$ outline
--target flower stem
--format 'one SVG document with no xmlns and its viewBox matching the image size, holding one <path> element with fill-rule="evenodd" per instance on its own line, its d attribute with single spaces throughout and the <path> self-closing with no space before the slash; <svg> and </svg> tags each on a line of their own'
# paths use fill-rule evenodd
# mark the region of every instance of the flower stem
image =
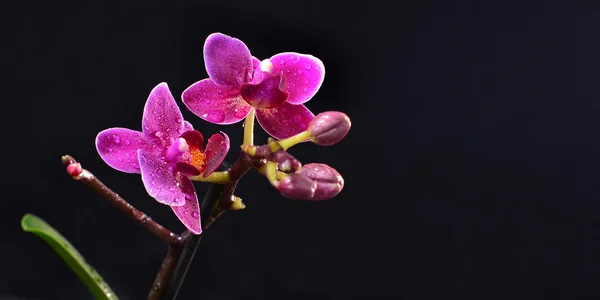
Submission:
<svg viewBox="0 0 600 300">
<path fill-rule="evenodd" d="M 255 112 L 255 108 L 253 106 L 245 119 L 244 130 L 243 144 L 246 145 L 253 145 L 253 140 Z"/>
<path fill-rule="evenodd" d="M 311 138 L 309 131 L 305 131 L 285 139 L 278 141 L 279 145 L 285 150 L 286 150 L 293 146 L 306 140 Z"/>
<path fill-rule="evenodd" d="M 174 300 L 177 296 L 180 289 L 202 239 L 203 235 L 193 235 L 186 231 L 182 236 L 184 240 L 183 246 L 179 254 L 180 256 L 169 280 L 167 286 L 163 299 Z M 209 216 L 212 210 L 210 208 L 215 206 L 223 191 L 223 185 L 211 184 L 208 191 L 203 200 L 201 206 L 201 220 L 208 220 L 203 225 L 203 232 L 212 222 Z"/>
<path fill-rule="evenodd" d="M 208 182 L 218 184 L 224 184 L 230 181 L 230 177 L 228 172 L 226 171 L 223 171 L 219 172 L 214 172 L 205 178 L 203 175 L 194 176 L 189 178 L 193 181 Z"/>
<path fill-rule="evenodd" d="M 103 197 L 108 200 L 108 202 L 130 217 L 137 223 L 164 242 L 167 245 L 171 247 L 178 247 L 182 242 L 180 236 L 172 232 L 156 222 L 144 213 L 138 210 L 117 194 L 111 190 L 89 171 L 82 168 L 80 173 L 72 177 L 75 179 L 83 182 Z M 77 163 L 76 159 L 66 154 L 62 159 L 64 165 L 68 167 L 69 166 Z"/>
</svg>

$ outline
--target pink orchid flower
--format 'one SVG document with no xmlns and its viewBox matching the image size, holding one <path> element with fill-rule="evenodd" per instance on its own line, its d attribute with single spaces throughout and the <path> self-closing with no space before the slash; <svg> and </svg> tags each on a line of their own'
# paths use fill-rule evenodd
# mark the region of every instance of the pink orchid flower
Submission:
<svg viewBox="0 0 600 300">
<path fill-rule="evenodd" d="M 206 177 L 216 170 L 221 164 L 227 154 L 230 145 L 228 136 L 224 133 L 214 135 L 210 137 L 204 150 L 203 137 L 201 133 L 195 130 L 189 122 L 185 121 L 166 83 L 161 83 L 151 91 L 144 108 L 142 123 L 142 132 L 124 128 L 110 128 L 100 132 L 96 138 L 96 144 L 97 150 L 103 160 L 111 167 L 122 172 L 141 174 L 142 180 L 148 194 L 160 203 L 170 206 L 175 214 L 191 233 L 198 234 L 202 232 L 198 200 L 196 192 L 192 182 L 189 177 L 202 174 Z"/>
<path fill-rule="evenodd" d="M 252 107 L 256 108 L 256 116 L 259 123 L 267 133 L 276 138 L 283 139 L 306 130 L 309 122 L 314 118 L 314 114 L 302 104 L 311 99 L 319 89 L 324 79 L 325 70 L 322 62 L 314 56 L 290 52 L 277 54 L 268 59 L 261 61 L 252 56 L 248 48 L 241 40 L 219 33 L 213 33 L 207 39 L 204 46 L 205 67 L 210 78 L 201 80 L 193 84 L 183 92 L 182 99 L 188 109 L 204 120 L 216 124 L 232 124 L 244 119 Z"/>
</svg>

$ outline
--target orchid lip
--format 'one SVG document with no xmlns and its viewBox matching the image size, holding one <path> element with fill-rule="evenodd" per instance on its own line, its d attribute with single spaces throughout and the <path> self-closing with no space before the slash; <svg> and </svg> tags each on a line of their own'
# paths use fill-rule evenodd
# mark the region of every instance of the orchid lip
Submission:
<svg viewBox="0 0 600 300">
<path fill-rule="evenodd" d="M 266 72 L 262 72 L 263 78 L 261 82 L 257 84 L 247 83 L 242 84 L 240 90 L 240 94 L 245 101 L 252 106 L 259 109 L 267 109 L 276 107 L 286 102 L 290 95 L 289 93 L 284 90 L 286 85 L 287 79 L 283 74 L 273 75 Z"/>
</svg>

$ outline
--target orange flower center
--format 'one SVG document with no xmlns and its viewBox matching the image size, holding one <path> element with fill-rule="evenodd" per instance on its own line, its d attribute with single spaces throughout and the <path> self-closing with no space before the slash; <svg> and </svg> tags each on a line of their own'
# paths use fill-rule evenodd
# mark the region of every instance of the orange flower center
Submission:
<svg viewBox="0 0 600 300">
<path fill-rule="evenodd" d="M 200 173 L 204 171 L 206 167 L 206 162 L 205 155 L 200 149 L 196 147 L 190 146 L 189 151 L 191 158 L 190 164 L 194 166 L 200 170 Z"/>
</svg>

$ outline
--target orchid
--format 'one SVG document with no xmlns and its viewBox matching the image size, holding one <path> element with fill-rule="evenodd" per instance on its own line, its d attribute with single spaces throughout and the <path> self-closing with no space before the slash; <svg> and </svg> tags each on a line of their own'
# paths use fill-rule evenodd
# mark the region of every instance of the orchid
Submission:
<svg viewBox="0 0 600 300">
<path fill-rule="evenodd" d="M 203 144 L 203 135 L 198 131 L 194 130 L 191 124 L 183 119 L 182 115 L 166 83 L 161 83 L 151 91 L 144 108 L 142 123 L 142 132 L 124 128 L 110 128 L 100 132 L 96 138 L 96 144 L 97 150 L 103 160 L 110 166 L 117 170 L 128 173 L 141 173 L 142 181 L 148 194 L 160 203 L 170 206 L 177 217 L 192 233 L 199 235 L 202 231 L 198 199 L 195 189 L 189 177 L 201 175 L 206 178 L 219 167 L 224 159 L 229 149 L 229 138 L 225 133 L 215 134 L 209 138 L 205 150 Z"/>
<path fill-rule="evenodd" d="M 248 115 L 252 108 L 256 109 L 256 118 L 263 129 L 272 136 L 278 139 L 286 138 L 306 130 L 309 122 L 314 118 L 314 114 L 303 104 L 311 99 L 318 91 L 324 79 L 325 70 L 322 61 L 311 55 L 290 52 L 280 53 L 262 61 L 252 56 L 248 48 L 241 40 L 219 33 L 213 33 L 206 40 L 204 47 L 204 55 L 205 65 L 209 78 L 194 83 L 183 92 L 182 99 L 187 108 L 201 118 L 215 124 L 232 124 L 240 121 Z"/>
<path fill-rule="evenodd" d="M 187 230 L 180 234 L 172 232 L 136 208 L 108 187 L 70 155 L 64 155 L 61 160 L 70 176 L 84 183 L 103 196 L 110 203 L 166 244 L 169 248 L 148 295 L 149 300 L 172 299 L 176 296 L 201 240 L 203 231 L 226 211 L 236 211 L 246 208 L 236 189 L 244 174 L 253 169 L 266 178 L 269 184 L 287 199 L 317 201 L 332 199 L 342 191 L 346 182 L 338 171 L 324 163 L 309 163 L 304 165 L 288 151 L 292 146 L 309 141 L 318 146 L 332 146 L 341 141 L 350 130 L 351 120 L 346 114 L 336 111 L 321 112 L 315 116 L 304 104 L 316 94 L 324 80 L 324 67 L 322 62 L 314 56 L 290 52 L 280 53 L 261 61 L 252 56 L 247 46 L 241 40 L 219 33 L 213 33 L 207 39 L 204 46 L 205 65 L 209 77 L 193 84 L 182 92 L 182 101 L 189 110 L 205 121 L 221 125 L 232 124 L 245 119 L 239 155 L 233 163 L 223 162 L 230 148 L 229 136 L 223 132 L 213 134 L 205 143 L 203 135 L 185 120 L 167 84 L 162 82 L 152 89 L 144 106 L 141 131 L 117 127 L 106 129 L 97 134 L 95 142 L 97 151 L 103 161 L 120 172 L 140 174 L 145 191 L 159 203 L 169 206 Z M 68 242 L 46 223 L 32 215 L 26 215 L 22 222 L 23 229 L 38 234 L 48 242 L 99 299 L 117 299 L 114 293 L 95 271 Z M 270 136 L 265 144 L 254 144 L 254 118 Z M 200 203 L 193 181 L 198 181 L 211 183 Z"/>
</svg>

